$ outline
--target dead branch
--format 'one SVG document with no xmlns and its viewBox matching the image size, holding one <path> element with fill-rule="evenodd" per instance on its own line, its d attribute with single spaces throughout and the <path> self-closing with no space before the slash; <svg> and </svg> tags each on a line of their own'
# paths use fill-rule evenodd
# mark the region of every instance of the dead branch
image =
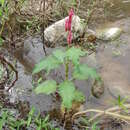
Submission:
<svg viewBox="0 0 130 130">
<path fill-rule="evenodd" d="M 4 57 L 0 55 L 0 59 L 2 63 L 3 61 L 3 63 L 8 65 L 15 73 L 15 79 L 12 83 L 8 88 L 7 91 L 9 91 L 14 85 L 18 79 L 18 72 L 11 63 L 7 61 Z"/>
<path fill-rule="evenodd" d="M 122 115 L 115 112 L 120 111 L 123 109 L 118 106 L 115 107 L 113 107 L 106 110 L 100 110 L 94 109 L 90 109 L 76 113 L 72 116 L 72 118 L 73 122 L 75 118 L 85 114 L 87 113 L 94 112 L 99 113 L 97 114 L 88 121 L 91 122 L 92 122 L 96 119 L 104 115 L 106 115 L 121 119 L 125 120 L 130 121 L 130 116 Z M 130 104 L 125 104 L 124 106 L 128 109 L 130 109 Z"/>
</svg>

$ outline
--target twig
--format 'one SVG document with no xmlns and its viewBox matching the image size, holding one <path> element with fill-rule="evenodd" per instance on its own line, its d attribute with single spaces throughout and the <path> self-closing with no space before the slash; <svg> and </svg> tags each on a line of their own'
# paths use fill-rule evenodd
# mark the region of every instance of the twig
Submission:
<svg viewBox="0 0 130 130">
<path fill-rule="evenodd" d="M 7 91 L 9 91 L 14 85 L 18 79 L 18 72 L 17 71 L 10 62 L 7 61 L 4 57 L 0 56 L 0 60 L 9 66 L 15 73 L 15 79 L 12 83 L 8 88 Z"/>
<path fill-rule="evenodd" d="M 122 108 L 118 106 L 114 107 L 113 107 L 106 110 L 106 111 L 111 112 L 116 112 L 122 110 Z M 99 113 L 97 114 L 89 120 L 91 122 L 96 119 L 102 116 L 102 113 Z M 130 104 L 125 104 L 127 105 L 123 105 L 128 109 L 130 108 Z"/>
<path fill-rule="evenodd" d="M 43 15 L 42 28 L 42 36 L 43 48 L 45 55 L 47 55 L 45 47 L 45 37 L 44 33 L 45 27 L 45 0 L 43 2 Z"/>
<path fill-rule="evenodd" d="M 75 113 L 72 118 L 73 121 L 75 117 L 76 119 L 76 117 L 90 112 L 95 112 L 99 114 L 97 114 L 92 118 L 88 121 L 91 122 L 100 117 L 104 115 L 107 115 L 122 119 L 129 121 L 130 121 L 130 116 L 120 115 L 122 114 L 113 113 L 116 111 L 122 110 L 123 109 L 117 106 L 116 107 L 110 108 L 106 110 L 102 111 L 104 110 L 90 109 L 86 110 L 81 112 Z M 130 109 L 130 104 L 125 104 L 124 106 L 128 109 Z"/>
</svg>

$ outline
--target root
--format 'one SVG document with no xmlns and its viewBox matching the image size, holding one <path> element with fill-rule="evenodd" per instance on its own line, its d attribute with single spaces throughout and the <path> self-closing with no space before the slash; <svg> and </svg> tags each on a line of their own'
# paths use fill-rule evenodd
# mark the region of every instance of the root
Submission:
<svg viewBox="0 0 130 130">
<path fill-rule="evenodd" d="M 88 113 L 93 112 L 98 113 L 90 119 L 89 118 L 89 122 L 92 122 L 98 118 L 103 116 L 104 115 L 112 116 L 113 117 L 128 121 L 130 121 L 130 116 L 128 116 L 122 115 L 117 113 L 123 109 L 117 106 L 115 107 L 113 107 L 106 110 L 91 109 L 90 109 L 76 113 L 72 116 L 72 120 L 73 122 L 75 118 L 85 114 Z M 124 106 L 128 109 L 130 109 L 130 104 L 125 104 Z"/>
<path fill-rule="evenodd" d="M 3 63 L 8 65 L 15 73 L 15 79 L 12 83 L 8 88 L 7 91 L 9 91 L 15 84 L 18 79 L 18 72 L 17 71 L 11 63 L 7 61 L 4 57 L 0 55 L 0 61 Z"/>
</svg>

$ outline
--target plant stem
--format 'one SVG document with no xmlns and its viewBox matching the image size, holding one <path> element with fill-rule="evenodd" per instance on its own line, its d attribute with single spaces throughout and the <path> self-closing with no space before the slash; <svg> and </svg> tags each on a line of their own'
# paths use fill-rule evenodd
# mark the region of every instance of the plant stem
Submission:
<svg viewBox="0 0 130 130">
<path fill-rule="evenodd" d="M 5 25 L 5 21 L 4 21 L 1 28 L 0 33 L 0 38 L 1 36 Z"/>
<path fill-rule="evenodd" d="M 67 56 L 65 66 L 65 79 L 68 80 L 69 78 L 69 60 Z M 66 49 L 66 52 L 70 47 L 69 43 Z"/>
<path fill-rule="evenodd" d="M 67 57 L 65 67 L 65 79 L 68 80 L 69 76 L 69 61 Z"/>
</svg>

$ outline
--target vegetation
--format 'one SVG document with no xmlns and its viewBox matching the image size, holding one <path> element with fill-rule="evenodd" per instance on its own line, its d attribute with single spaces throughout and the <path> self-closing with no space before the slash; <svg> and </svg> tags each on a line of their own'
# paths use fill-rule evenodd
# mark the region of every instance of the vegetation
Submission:
<svg viewBox="0 0 130 130">
<path fill-rule="evenodd" d="M 32 108 L 28 114 L 26 119 L 22 119 L 13 114 L 13 111 L 12 111 L 7 110 L 9 109 L 1 108 L 0 117 L 0 130 L 4 129 L 8 129 L 12 130 L 17 129 L 15 130 L 27 129 L 31 129 L 42 130 L 40 129 L 49 130 L 60 130 L 57 128 L 53 128 L 50 122 L 49 121 L 49 115 L 45 117 L 46 118 L 41 117 L 40 113 L 36 114 L 35 108 L 33 106 Z"/>
<path fill-rule="evenodd" d="M 35 90 L 35 91 L 37 94 L 42 93 L 49 94 L 53 93 L 57 91 L 60 96 L 62 99 L 62 106 L 68 109 L 71 109 L 73 101 L 74 102 L 83 102 L 85 101 L 85 97 L 84 96 L 82 93 L 75 89 L 76 88 L 74 84 L 73 80 L 86 80 L 90 77 L 95 79 L 96 80 L 100 80 L 100 78 L 96 72 L 97 71 L 93 69 L 84 64 L 80 64 L 80 57 L 87 55 L 85 54 L 87 53 L 83 51 L 79 48 L 74 47 L 70 47 L 72 40 L 72 29 L 71 31 L 72 18 L 74 14 L 73 9 L 71 9 L 69 13 L 69 17 L 65 22 L 65 29 L 68 33 L 67 39 L 68 45 L 68 49 L 67 47 L 66 51 L 61 50 L 57 50 L 52 53 L 53 54 L 47 57 L 47 58 L 42 60 L 41 62 L 36 65 L 34 69 L 33 74 L 37 73 L 44 69 L 45 71 L 46 69 L 47 75 L 48 75 L 51 70 L 56 69 L 62 64 L 65 66 L 65 77 L 63 81 L 64 82 L 59 83 L 59 85 L 57 85 L 56 81 L 52 80 L 47 80 L 39 85 L 38 86 Z M 71 75 L 71 78 L 69 78 L 69 70 L 70 61 L 73 67 L 73 71 Z"/>
<path fill-rule="evenodd" d="M 0 23 L 1 27 L 0 32 L 0 45 L 2 45 L 3 41 L 2 37 L 1 36 L 2 33 L 4 28 L 5 22 L 8 18 L 8 7 L 6 5 L 5 0 L 0 0 Z"/>
<path fill-rule="evenodd" d="M 70 62 L 71 60 L 73 68 L 72 76 L 69 80 L 68 76 L 64 78 L 64 81 L 58 85 L 59 84 L 55 82 L 57 81 L 51 80 L 47 80 L 44 82 L 38 85 L 38 86 L 35 90 L 35 91 L 37 94 L 42 93 L 49 94 L 53 93 L 57 91 L 61 97 L 62 99 L 62 104 L 65 108 L 70 109 L 72 106 L 72 102 L 76 101 L 77 102 L 84 102 L 85 100 L 85 98 L 83 94 L 77 90 L 74 88 L 76 88 L 73 82 L 75 79 L 80 80 L 87 80 L 90 76 L 90 78 L 94 78 L 95 80 L 99 80 L 100 78 L 96 72 L 96 70 L 92 68 L 91 68 L 84 64 L 80 64 L 79 60 L 81 56 L 85 56 L 86 54 L 87 53 L 83 51 L 79 48 L 72 47 L 68 49 L 64 52 L 63 50 L 57 50 L 52 53 L 52 55 L 48 56 L 35 66 L 35 68 L 33 72 L 34 74 L 39 72 L 44 69 L 45 71 L 46 69 L 47 75 L 48 75 L 50 71 L 57 68 L 62 64 L 64 64 L 65 67 L 65 63 L 69 64 L 68 61 Z M 68 71 L 67 70 L 65 75 L 67 75 Z"/>
</svg>

